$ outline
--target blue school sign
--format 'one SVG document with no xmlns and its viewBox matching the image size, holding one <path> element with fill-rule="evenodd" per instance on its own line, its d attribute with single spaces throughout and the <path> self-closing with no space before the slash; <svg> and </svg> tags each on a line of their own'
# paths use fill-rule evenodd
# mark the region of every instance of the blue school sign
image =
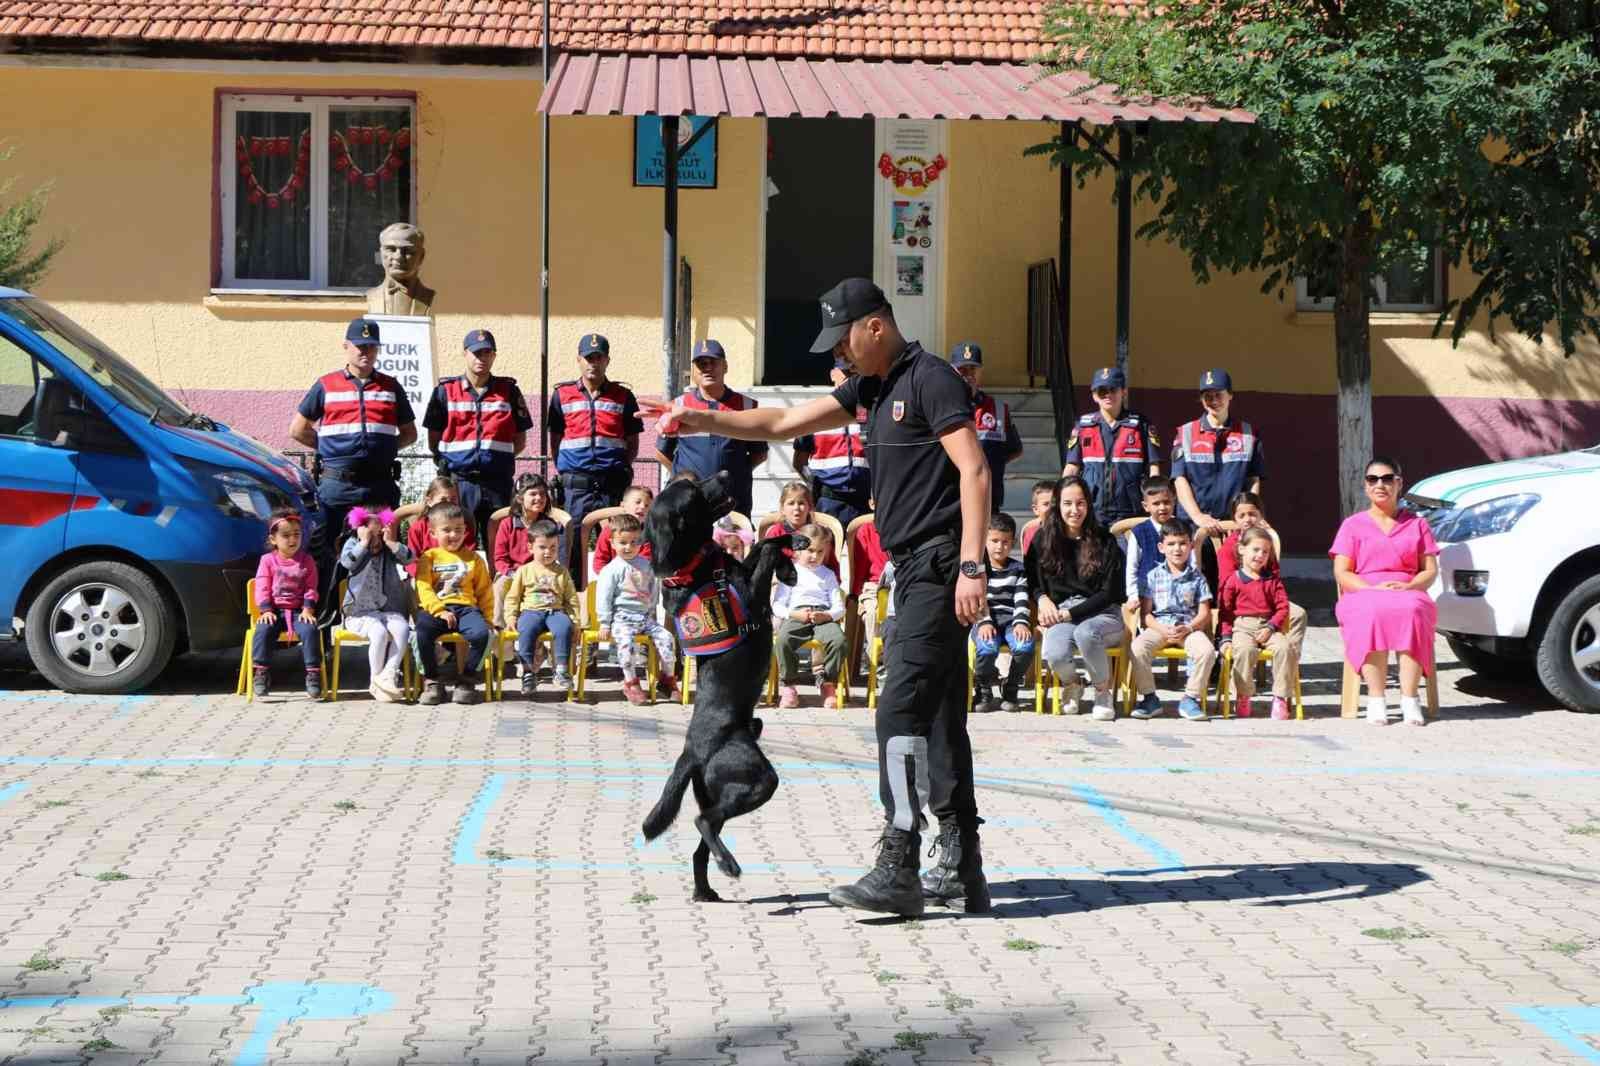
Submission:
<svg viewBox="0 0 1600 1066">
<path fill-rule="evenodd" d="M 635 118 L 634 169 L 634 186 L 664 186 L 665 158 L 661 135 L 661 119 L 655 115 Z M 678 183 L 681 188 L 715 188 L 717 183 L 717 129 L 713 127 L 702 135 L 687 153 L 680 155 L 678 162 Z M 714 121 L 710 117 L 688 116 L 679 121 L 679 145 Z"/>
</svg>

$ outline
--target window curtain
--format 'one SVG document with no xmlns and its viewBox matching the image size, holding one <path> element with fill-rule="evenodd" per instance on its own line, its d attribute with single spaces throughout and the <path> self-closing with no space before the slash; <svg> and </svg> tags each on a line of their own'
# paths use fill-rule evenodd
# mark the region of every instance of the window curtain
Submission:
<svg viewBox="0 0 1600 1066">
<path fill-rule="evenodd" d="M 370 287 L 383 281 L 383 271 L 377 257 L 379 232 L 391 223 L 411 221 L 413 133 L 410 108 L 331 108 L 329 113 L 328 280 L 329 287 Z"/>
<path fill-rule="evenodd" d="M 305 112 L 241 111 L 236 115 L 235 152 L 238 171 L 235 201 L 235 276 L 242 279 L 311 281 L 311 213 L 307 184 L 309 175 L 311 115 Z"/>
</svg>

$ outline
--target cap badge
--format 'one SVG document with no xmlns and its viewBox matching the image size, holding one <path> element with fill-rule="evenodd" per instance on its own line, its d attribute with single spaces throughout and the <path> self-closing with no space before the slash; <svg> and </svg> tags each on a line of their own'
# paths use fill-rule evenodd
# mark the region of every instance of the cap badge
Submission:
<svg viewBox="0 0 1600 1066">
<path fill-rule="evenodd" d="M 820 301 L 821 306 L 824 313 L 831 318 L 835 315 L 833 307 L 826 301 Z"/>
<path fill-rule="evenodd" d="M 486 340 L 486 332 L 483 330 L 479 330 L 477 339 L 481 342 Z"/>
<path fill-rule="evenodd" d="M 1207 371 L 1205 377 L 1205 384 L 1208 386 L 1214 384 L 1214 373 L 1211 371 Z"/>
<path fill-rule="evenodd" d="M 903 420 L 905 413 L 905 401 L 901 400 L 895 400 L 892 404 L 891 415 L 893 421 L 898 422 Z"/>
<path fill-rule="evenodd" d="M 371 338 L 371 327 L 368 325 L 363 325 L 361 335 L 364 338 Z"/>
</svg>

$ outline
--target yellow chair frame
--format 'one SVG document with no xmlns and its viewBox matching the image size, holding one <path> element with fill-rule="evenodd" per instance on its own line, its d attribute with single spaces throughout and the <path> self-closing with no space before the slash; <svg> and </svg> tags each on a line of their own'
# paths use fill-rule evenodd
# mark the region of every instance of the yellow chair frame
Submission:
<svg viewBox="0 0 1600 1066">
<path fill-rule="evenodd" d="M 591 581 L 584 589 L 584 624 L 577 634 L 573 652 L 577 659 L 576 668 L 574 672 L 574 698 L 581 701 L 585 696 L 587 677 L 587 648 L 592 645 L 597 646 L 601 643 L 597 616 L 595 582 Z M 645 647 L 647 654 L 647 684 L 650 700 L 654 701 L 657 690 L 658 664 L 654 643 L 646 636 L 641 634 L 634 637 L 634 643 Z"/>
<path fill-rule="evenodd" d="M 492 631 L 491 650 L 495 660 L 494 675 L 495 700 L 504 700 L 505 667 L 509 659 L 506 651 L 508 643 L 515 654 L 514 644 L 520 635 L 515 628 L 507 627 Z M 536 647 L 548 647 L 552 662 L 554 654 L 553 635 L 545 630 L 536 639 Z M 569 651 L 568 672 L 569 678 L 577 677 L 570 657 L 577 653 L 577 641 Z M 572 694 L 575 681 L 571 681 L 562 698 L 566 699 Z M 574 637 L 579 636 L 580 626 L 574 629 Z"/>
<path fill-rule="evenodd" d="M 240 667 L 235 694 L 245 698 L 246 702 L 253 702 L 253 665 L 252 660 L 253 636 L 260 613 L 254 597 L 255 579 L 251 577 L 246 584 L 247 611 L 249 622 L 244 632 Z M 321 702 L 332 700 L 329 690 L 326 648 L 319 628 L 318 640 L 322 686 Z M 278 636 L 278 645 L 286 647 L 297 646 L 300 642 L 292 627 L 288 627 Z"/>
<path fill-rule="evenodd" d="M 1232 718 L 1233 712 L 1231 693 L 1232 683 L 1233 644 L 1230 638 L 1223 648 L 1221 656 L 1221 671 L 1218 688 L 1218 700 L 1222 707 L 1224 718 Z M 1297 662 L 1294 673 L 1294 703 L 1296 720 L 1304 720 L 1305 715 L 1304 711 L 1301 672 Z M 1273 661 L 1274 654 L 1270 649 L 1263 647 L 1258 649 L 1256 662 L 1258 667 L 1269 664 Z"/>
<path fill-rule="evenodd" d="M 884 646 L 884 639 L 882 635 L 891 589 L 880 586 L 877 592 L 877 624 L 875 633 L 868 650 L 869 663 L 866 683 L 867 689 L 867 706 L 869 710 L 876 710 L 877 676 Z"/>
<path fill-rule="evenodd" d="M 849 682 L 850 671 L 848 653 L 841 662 L 839 674 L 836 680 L 836 696 L 839 705 L 835 709 L 841 711 L 847 709 L 850 697 Z M 775 631 L 774 636 L 774 650 L 770 663 L 767 691 L 767 702 L 775 707 L 778 702 L 779 678 L 779 665 L 776 649 L 777 636 Z M 801 646 L 800 651 L 822 652 L 822 644 L 814 639 L 804 642 Z"/>
<path fill-rule="evenodd" d="M 969 635 L 967 643 L 967 662 L 968 666 L 966 704 L 968 714 L 972 712 L 975 683 L 976 645 Z M 1035 701 L 1037 712 L 1038 698 L 1037 694 L 1040 684 L 1040 665 L 1043 657 L 1039 655 L 1039 638 L 1038 631 L 1034 630 L 1035 656 L 1030 671 L 1031 679 L 1036 691 Z M 1057 702 L 1059 706 L 1059 693 Z"/>
<path fill-rule="evenodd" d="M 340 697 L 341 669 L 341 651 L 345 646 L 364 647 L 370 643 L 369 639 L 343 627 L 342 620 L 332 628 L 332 653 L 331 682 L 327 698 L 331 701 L 338 701 Z M 416 680 L 417 671 L 409 640 L 402 656 L 402 695 L 408 699 L 414 698 L 413 691 L 418 688 Z M 342 605 L 346 592 L 348 581 L 340 581 L 337 589 L 338 603 Z"/>
<path fill-rule="evenodd" d="M 1035 714 L 1045 715 L 1045 698 L 1046 688 L 1050 691 L 1052 706 L 1051 715 L 1060 716 L 1064 714 L 1061 680 L 1045 661 L 1042 652 L 1043 632 L 1036 629 L 1035 694 Z M 1116 709 L 1119 691 L 1124 693 L 1123 702 L 1128 704 L 1129 698 L 1125 694 L 1132 691 L 1130 643 L 1125 628 L 1124 639 L 1120 646 L 1107 649 L 1106 653 L 1111 666 L 1112 708 Z"/>
</svg>

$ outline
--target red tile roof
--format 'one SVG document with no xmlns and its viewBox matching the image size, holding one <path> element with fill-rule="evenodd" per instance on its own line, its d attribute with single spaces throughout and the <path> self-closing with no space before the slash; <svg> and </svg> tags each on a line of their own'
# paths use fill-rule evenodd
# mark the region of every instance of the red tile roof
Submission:
<svg viewBox="0 0 1600 1066">
<path fill-rule="evenodd" d="M 577 52 L 915 60 L 1018 61 L 1036 57 L 1043 47 L 1046 0 L 726 0 L 722 2 L 623 3 L 552 3 L 552 47 Z M 0 34 L 63 46 L 79 41 L 154 47 L 166 42 L 205 47 L 292 45 L 337 47 L 534 49 L 541 45 L 539 0 L 191 0 L 187 2 L 80 0 L 0 0 Z M 1144 0 L 1120 0 L 1141 7 Z"/>
</svg>

